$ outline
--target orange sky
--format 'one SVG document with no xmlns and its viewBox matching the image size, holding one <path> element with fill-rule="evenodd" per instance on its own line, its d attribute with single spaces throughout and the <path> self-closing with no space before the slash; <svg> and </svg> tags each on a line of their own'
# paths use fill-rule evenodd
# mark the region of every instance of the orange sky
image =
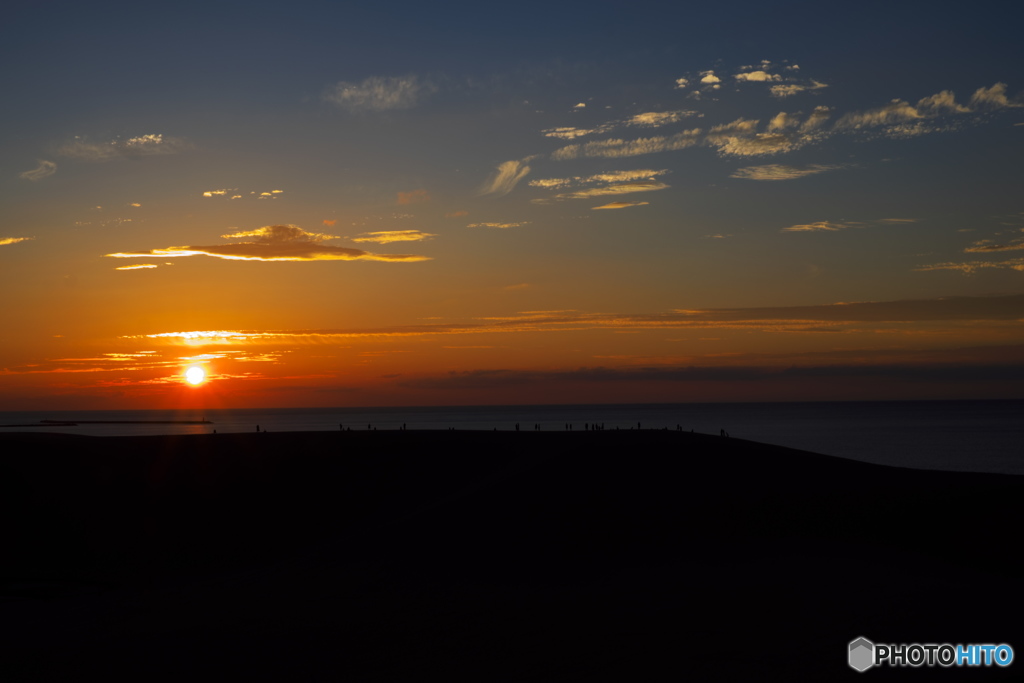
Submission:
<svg viewBox="0 0 1024 683">
<path fill-rule="evenodd" d="M 790 21 L 753 2 L 726 31 L 712 11 L 678 7 L 656 21 L 618 8 L 620 34 L 612 41 L 598 5 L 546 6 L 544 22 L 516 14 L 497 24 L 484 13 L 393 14 L 382 9 L 289 11 L 258 2 L 169 16 L 146 7 L 102 18 L 79 7 L 55 18 L 41 8 L 23 7 L 4 30 L 9 107 L 0 111 L 4 155 L 0 175 L 0 410 L 43 409 L 979 398 L 1024 398 L 1024 256 L 1022 49 L 998 20 L 947 16 L 890 8 L 881 24 L 868 11 L 834 8 L 810 24 Z M 936 56 L 928 35 L 962 36 Z M 190 387 L 183 373 L 198 364 L 208 380 Z M 707 26 L 684 40 L 675 28 Z M 332 26 L 350 27 L 341 41 Z"/>
</svg>

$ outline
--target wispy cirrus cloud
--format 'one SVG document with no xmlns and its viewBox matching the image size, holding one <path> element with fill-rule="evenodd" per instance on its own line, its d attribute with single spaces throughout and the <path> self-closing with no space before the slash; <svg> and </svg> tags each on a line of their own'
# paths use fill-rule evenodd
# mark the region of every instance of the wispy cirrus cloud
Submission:
<svg viewBox="0 0 1024 683">
<path fill-rule="evenodd" d="M 107 161 L 115 159 L 134 159 L 149 156 L 167 155 L 176 154 L 190 147 L 189 143 L 183 139 L 159 134 L 145 134 L 129 138 L 116 138 L 108 141 L 96 142 L 82 136 L 77 136 L 71 141 L 58 148 L 57 153 L 63 156 L 88 161 Z"/>
<path fill-rule="evenodd" d="M 831 108 L 826 106 L 817 106 L 800 126 L 799 130 L 803 133 L 808 133 L 820 129 L 823 125 L 831 116 Z"/>
<path fill-rule="evenodd" d="M 953 91 L 947 90 L 922 98 L 914 105 L 902 99 L 895 99 L 883 106 L 844 115 L 835 122 L 834 129 L 847 131 L 852 130 L 880 129 L 885 133 L 897 137 L 941 130 L 941 127 L 923 125 L 925 121 L 949 115 L 963 114 L 986 110 L 1024 106 L 1024 104 L 1009 100 L 1006 95 L 1006 83 L 997 83 L 989 88 L 979 88 L 972 96 L 968 105 L 957 104 Z M 917 127 L 908 127 L 908 124 L 917 124 Z"/>
<path fill-rule="evenodd" d="M 596 184 L 606 184 L 639 180 L 650 180 L 664 174 L 669 173 L 668 169 L 655 170 L 651 169 L 630 169 L 632 170 L 613 171 L 586 176 L 578 176 L 566 178 L 557 178 L 537 179 L 529 181 L 529 186 L 551 189 L 559 189 L 572 186 Z"/>
<path fill-rule="evenodd" d="M 972 274 L 981 270 L 994 269 L 1008 269 L 1020 271 L 1024 271 L 1024 258 L 1015 258 L 1001 261 L 979 261 L 957 262 L 949 262 L 925 265 L 914 269 L 914 270 L 920 272 L 946 270 L 958 271 L 965 274 Z"/>
<path fill-rule="evenodd" d="M 1019 97 L 1013 101 L 1009 100 L 1006 95 L 1007 84 L 999 82 L 988 88 L 982 87 L 975 91 L 970 100 L 970 107 L 975 110 L 995 108 L 1017 108 L 1024 107 L 1024 102 L 1021 102 Z"/>
<path fill-rule="evenodd" d="M 747 135 L 742 133 L 732 134 L 725 133 L 708 136 L 707 143 L 717 148 L 720 155 L 725 156 L 757 156 L 772 155 L 792 151 L 806 144 L 807 140 L 793 135 L 781 133 L 762 133 Z"/>
<path fill-rule="evenodd" d="M 422 80 L 413 75 L 398 77 L 370 77 L 358 83 L 341 81 L 326 88 L 323 94 L 323 99 L 351 113 L 376 112 L 413 108 L 422 100 L 437 91 L 437 87 L 428 80 Z"/>
<path fill-rule="evenodd" d="M 350 238 L 355 242 L 370 242 L 383 244 L 402 241 L 421 241 L 433 238 L 435 234 L 427 233 L 417 230 L 402 230 L 398 231 L 382 231 L 363 233 L 356 237 Z"/>
<path fill-rule="evenodd" d="M 534 157 L 528 157 L 522 160 L 512 160 L 504 162 L 497 167 L 494 176 L 484 184 L 480 191 L 481 195 L 492 195 L 503 196 L 512 191 L 515 187 L 531 170 L 528 163 Z"/>
<path fill-rule="evenodd" d="M 602 125 L 585 128 L 567 126 L 545 129 L 541 132 L 547 137 L 569 140 L 590 135 L 607 133 L 614 129 L 615 124 L 602 124 Z"/>
<path fill-rule="evenodd" d="M 377 254 L 358 249 L 330 246 L 321 243 L 327 240 L 338 239 L 338 236 L 308 232 L 294 225 L 272 225 L 249 231 L 241 231 L 221 236 L 225 239 L 250 239 L 246 241 L 212 246 L 177 246 L 139 251 L 112 253 L 104 256 L 118 258 L 208 256 L 229 260 L 274 261 L 371 260 L 376 261 L 409 262 L 426 260 L 430 257 L 408 254 Z"/>
<path fill-rule="evenodd" d="M 805 91 L 822 89 L 828 87 L 828 85 L 813 79 L 806 83 L 788 83 L 772 85 L 769 90 L 772 96 L 780 98 L 788 97 Z"/>
<path fill-rule="evenodd" d="M 35 169 L 19 173 L 19 177 L 26 180 L 37 181 L 48 177 L 54 174 L 57 168 L 57 164 L 53 162 L 45 160 L 39 160 Z"/>
<path fill-rule="evenodd" d="M 153 269 L 159 267 L 155 264 L 140 264 L 136 265 L 119 266 L 114 269 L 116 270 L 123 270 L 125 271 L 130 270 L 149 269 Z"/>
<path fill-rule="evenodd" d="M 645 112 L 623 119 L 615 120 L 585 128 L 581 127 L 556 127 L 542 130 L 544 136 L 568 140 L 591 135 L 604 134 L 621 127 L 639 127 L 650 128 L 659 127 L 675 123 L 689 117 L 699 117 L 703 115 L 696 111 L 690 110 L 672 110 L 659 112 Z"/>
<path fill-rule="evenodd" d="M 0 238 L 0 246 L 10 245 L 34 239 L 33 237 L 9 237 L 5 238 Z"/>
<path fill-rule="evenodd" d="M 636 156 L 660 152 L 679 150 L 696 145 L 700 140 L 701 129 L 697 128 L 668 136 L 660 136 L 630 140 L 614 139 L 571 145 L 556 150 L 550 157 L 554 160 L 568 160 L 585 157 L 594 157 L 615 158 Z"/>
<path fill-rule="evenodd" d="M 964 253 L 986 253 L 1021 250 L 1024 250 L 1024 238 L 1018 238 L 1016 239 L 1001 243 L 989 239 L 977 241 L 970 246 L 964 249 Z"/>
<path fill-rule="evenodd" d="M 401 205 L 405 205 L 430 202 L 432 199 L 428 191 L 424 189 L 419 189 L 408 192 L 397 192 L 397 204 Z"/>
<path fill-rule="evenodd" d="M 812 165 L 800 168 L 791 166 L 776 164 L 747 167 L 736 170 L 730 177 L 735 178 L 762 181 L 770 181 L 789 180 L 822 173 L 843 168 L 841 165 Z"/>
<path fill-rule="evenodd" d="M 668 189 L 668 185 L 659 181 L 640 181 L 636 182 L 619 183 L 603 186 L 588 188 L 568 193 L 559 194 L 556 198 L 565 199 L 583 199 L 598 196 L 617 195 Z"/>
<path fill-rule="evenodd" d="M 635 115 L 625 120 L 623 125 L 639 127 L 658 127 L 671 124 L 682 120 L 689 117 L 700 116 L 699 112 L 691 110 L 672 110 L 674 111 L 654 112 L 647 112 Z"/>
</svg>

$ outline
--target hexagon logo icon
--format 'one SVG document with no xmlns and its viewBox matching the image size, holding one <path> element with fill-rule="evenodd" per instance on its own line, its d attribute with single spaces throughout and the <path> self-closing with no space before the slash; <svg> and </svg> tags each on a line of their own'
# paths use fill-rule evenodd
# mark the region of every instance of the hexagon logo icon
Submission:
<svg viewBox="0 0 1024 683">
<path fill-rule="evenodd" d="M 862 672 L 874 665 L 874 644 L 865 638 L 859 637 L 849 643 L 848 660 L 849 666 L 860 672 Z"/>
</svg>

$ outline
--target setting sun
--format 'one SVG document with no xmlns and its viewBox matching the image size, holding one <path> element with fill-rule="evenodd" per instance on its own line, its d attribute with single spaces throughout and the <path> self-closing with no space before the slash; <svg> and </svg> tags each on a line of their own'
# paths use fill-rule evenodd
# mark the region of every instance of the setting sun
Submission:
<svg viewBox="0 0 1024 683">
<path fill-rule="evenodd" d="M 204 382 L 206 374 L 203 368 L 196 366 L 186 369 L 185 376 L 187 382 L 193 385 L 198 385 Z"/>
</svg>

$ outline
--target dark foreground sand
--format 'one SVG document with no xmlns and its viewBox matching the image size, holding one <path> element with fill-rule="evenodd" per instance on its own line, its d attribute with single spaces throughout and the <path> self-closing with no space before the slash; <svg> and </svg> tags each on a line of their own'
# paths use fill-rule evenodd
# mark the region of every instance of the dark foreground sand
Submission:
<svg viewBox="0 0 1024 683">
<path fill-rule="evenodd" d="M 548 433 L 411 431 L 100 438 L 29 434 L 0 434 L 0 491 L 4 505 L 1 621 L 3 680 L 135 680 L 565 681 L 922 679 L 949 680 L 1013 678 L 1024 674 L 1024 561 L 1019 554 L 1024 518 L 1024 478 L 887 468 L 717 436 L 658 431 Z M 860 675 L 846 665 L 846 644 L 860 635 L 880 643 L 1009 643 L 1018 657 L 1007 669 L 872 669 Z"/>
</svg>

